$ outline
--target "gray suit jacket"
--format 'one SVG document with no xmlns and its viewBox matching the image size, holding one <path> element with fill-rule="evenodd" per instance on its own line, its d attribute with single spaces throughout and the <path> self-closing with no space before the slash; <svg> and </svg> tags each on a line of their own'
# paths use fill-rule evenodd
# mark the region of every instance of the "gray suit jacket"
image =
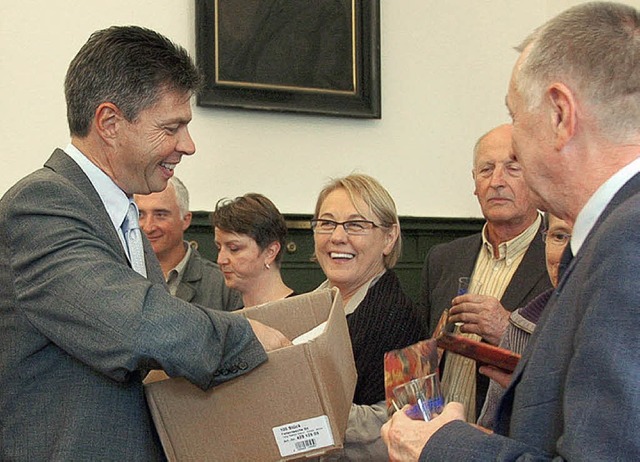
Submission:
<svg viewBox="0 0 640 462">
<path fill-rule="evenodd" d="M 509 438 L 496 434 L 488 437 L 462 422 L 453 422 L 439 430 L 425 447 L 421 457 L 423 461 L 453 460 L 483 461 L 492 460 L 640 460 L 640 332 L 637 327 L 640 301 L 640 173 L 619 191 L 598 220 L 576 256 L 568 267 L 537 326 L 498 411 L 496 431 Z"/>
<path fill-rule="evenodd" d="M 237 315 L 198 307 L 173 297 L 166 291 L 159 265 L 146 238 L 145 246 L 148 280 L 130 268 L 121 243 L 98 194 L 80 168 L 62 150 L 56 150 L 43 168 L 26 177 L 9 190 L 0 202 L 0 402 L 0 460 L 160 460 L 164 458 L 143 393 L 142 379 L 149 368 L 161 368 L 172 376 L 183 376 L 204 389 L 239 375 L 255 367 L 267 358 L 245 319 Z"/>
<path fill-rule="evenodd" d="M 422 273 L 421 297 L 419 311 L 424 320 L 426 333 L 432 334 L 444 310 L 451 306 L 451 300 L 456 296 L 459 277 L 471 275 L 482 244 L 481 232 L 473 235 L 457 239 L 447 243 L 434 246 L 426 257 Z M 502 306 L 511 311 L 523 306 L 543 292 L 552 287 L 546 268 L 544 245 L 541 233 L 537 232 L 501 299 Z M 476 412 L 478 416 L 485 400 L 490 380 L 484 375 L 476 373 Z"/>
<path fill-rule="evenodd" d="M 175 295 L 179 298 L 183 300 L 210 308 L 226 311 L 235 311 L 243 306 L 241 294 L 238 291 L 228 288 L 225 283 L 224 278 L 217 264 L 202 257 L 196 249 L 192 247 L 190 257 L 186 265 Z"/>
</svg>

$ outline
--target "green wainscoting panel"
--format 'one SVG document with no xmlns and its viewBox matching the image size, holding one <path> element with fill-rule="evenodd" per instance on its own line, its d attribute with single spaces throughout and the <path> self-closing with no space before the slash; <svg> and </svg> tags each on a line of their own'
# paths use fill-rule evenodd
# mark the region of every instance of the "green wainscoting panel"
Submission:
<svg viewBox="0 0 640 462">
<path fill-rule="evenodd" d="M 402 256 L 395 269 L 407 294 L 417 301 L 420 289 L 420 277 L 423 263 L 426 255 L 431 246 L 475 233 L 480 231 L 484 223 L 483 219 L 412 217 L 400 217 L 403 242 Z M 324 280 L 323 272 L 317 263 L 313 261 L 313 235 L 309 223 L 311 215 L 293 214 L 285 214 L 289 232 L 282 264 L 282 274 L 286 284 L 299 293 L 311 291 Z M 192 223 L 186 234 L 186 239 L 198 242 L 198 248 L 202 255 L 214 261 L 217 255 L 210 219 L 210 212 L 198 211 L 193 213 Z"/>
</svg>

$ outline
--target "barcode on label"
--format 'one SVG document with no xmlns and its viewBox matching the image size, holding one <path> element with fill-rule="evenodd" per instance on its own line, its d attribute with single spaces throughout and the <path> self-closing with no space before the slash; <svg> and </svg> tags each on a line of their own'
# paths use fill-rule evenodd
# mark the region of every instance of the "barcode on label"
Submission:
<svg viewBox="0 0 640 462">
<path fill-rule="evenodd" d="M 292 455 L 312 451 L 317 451 L 326 447 L 330 447 L 334 445 L 334 441 L 330 423 L 327 415 L 323 415 L 299 421 L 292 422 L 276 427 L 272 428 L 278 448 L 282 457 L 286 457 Z"/>
<path fill-rule="evenodd" d="M 313 448 L 316 446 L 316 440 L 314 439 L 310 439 L 308 440 L 300 441 L 295 443 L 296 450 L 304 450 L 308 449 Z"/>
</svg>

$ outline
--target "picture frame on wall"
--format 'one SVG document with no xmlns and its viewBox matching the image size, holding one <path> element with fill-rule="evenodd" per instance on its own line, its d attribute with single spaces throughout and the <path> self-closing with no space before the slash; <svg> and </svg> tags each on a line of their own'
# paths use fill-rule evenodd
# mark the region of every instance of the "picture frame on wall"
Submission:
<svg viewBox="0 0 640 462">
<path fill-rule="evenodd" d="M 377 119 L 381 118 L 380 59 L 380 0 L 196 0 L 196 59 L 205 77 L 204 87 L 197 97 L 197 105 L 205 107 L 219 107 Z"/>
</svg>

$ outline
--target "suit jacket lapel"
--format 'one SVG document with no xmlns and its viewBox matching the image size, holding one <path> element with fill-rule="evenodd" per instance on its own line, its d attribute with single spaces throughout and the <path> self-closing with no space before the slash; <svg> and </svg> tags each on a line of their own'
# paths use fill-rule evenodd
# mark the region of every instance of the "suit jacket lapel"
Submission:
<svg viewBox="0 0 640 462">
<path fill-rule="evenodd" d="M 102 210 L 108 216 L 107 212 L 97 192 L 88 178 L 78 164 L 74 161 L 61 149 L 56 149 L 44 165 L 67 179 L 77 188 L 82 191 L 84 195 L 88 197 L 95 207 Z"/>
<path fill-rule="evenodd" d="M 51 169 L 65 178 L 83 193 L 95 207 L 98 212 L 96 215 L 97 219 L 101 221 L 100 226 L 106 233 L 111 246 L 118 249 L 122 259 L 130 266 L 128 259 L 119 237 L 110 219 L 107 211 L 99 195 L 88 178 L 80 167 L 62 149 L 56 149 L 45 164 L 45 167 Z M 164 282 L 164 278 L 161 271 L 157 259 L 149 242 L 143 234 L 143 243 L 145 254 L 145 258 L 149 279 L 154 282 Z"/>
<path fill-rule="evenodd" d="M 162 284 L 167 288 L 163 273 L 158 259 L 149 241 L 144 233 L 142 233 L 146 268 L 147 268 L 147 277 L 150 281 L 155 283 Z"/>
<path fill-rule="evenodd" d="M 189 259 L 184 269 L 181 282 L 178 287 L 176 293 L 177 297 L 187 301 L 192 301 L 196 294 L 196 290 L 193 284 L 194 283 L 202 279 L 202 267 L 200 261 L 192 255 L 192 258 Z M 197 252 L 194 248 L 191 252 Z"/>
<path fill-rule="evenodd" d="M 78 164 L 61 149 L 56 149 L 45 164 L 45 168 L 49 168 L 67 179 L 89 199 L 99 213 L 95 214 L 102 222 L 100 226 L 105 229 L 109 239 L 109 244 L 114 248 L 119 248 L 121 256 L 125 261 L 128 261 L 127 257 L 119 237 L 110 219 L 107 211 L 99 195 L 88 178 Z"/>
<path fill-rule="evenodd" d="M 614 196 L 605 208 L 590 231 L 580 249 L 585 248 L 602 224 L 612 212 L 618 208 L 622 203 L 640 191 L 640 172 L 631 178 Z M 573 268 L 582 257 L 582 251 L 580 250 L 568 264 L 561 275 L 557 289 L 558 291 L 562 290 L 565 282 L 571 273 Z"/>
<path fill-rule="evenodd" d="M 545 265 L 539 263 L 545 261 L 545 256 L 544 245 L 540 231 L 541 224 L 534 238 L 528 248 L 521 262 L 513 276 L 501 300 L 502 304 L 512 310 L 523 306 L 525 301 L 531 292 L 542 279 L 548 279 L 548 276 Z"/>
<path fill-rule="evenodd" d="M 476 245 L 472 246 L 465 246 L 462 250 L 459 256 L 460 257 L 459 262 L 460 262 L 457 266 L 462 272 L 456 278 L 456 284 L 455 286 L 457 290 L 457 278 L 465 276 L 471 276 L 475 266 L 482 244 L 482 235 L 478 233 L 476 241 Z"/>
</svg>

